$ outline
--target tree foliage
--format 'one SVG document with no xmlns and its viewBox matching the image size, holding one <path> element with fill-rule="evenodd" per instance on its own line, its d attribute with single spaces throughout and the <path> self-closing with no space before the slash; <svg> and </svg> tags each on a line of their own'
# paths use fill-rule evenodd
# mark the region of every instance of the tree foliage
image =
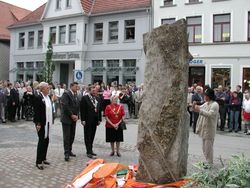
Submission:
<svg viewBox="0 0 250 188">
<path fill-rule="evenodd" d="M 55 69 L 55 66 L 52 60 L 53 52 L 53 50 L 52 41 L 50 37 L 47 47 L 47 51 L 46 54 L 45 65 L 43 71 L 43 81 L 48 82 L 46 83 L 51 83 L 53 78 L 53 73 Z"/>
</svg>

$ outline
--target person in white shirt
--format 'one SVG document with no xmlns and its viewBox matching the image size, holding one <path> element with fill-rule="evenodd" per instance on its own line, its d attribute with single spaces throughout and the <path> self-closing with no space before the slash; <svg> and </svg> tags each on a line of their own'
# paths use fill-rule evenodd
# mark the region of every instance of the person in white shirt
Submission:
<svg viewBox="0 0 250 188">
<path fill-rule="evenodd" d="M 250 94 L 248 91 L 245 95 L 245 100 L 243 102 L 243 114 L 245 127 L 244 132 L 245 133 L 248 135 L 250 135 Z"/>
<path fill-rule="evenodd" d="M 59 112 L 59 109 L 61 114 L 61 98 L 65 90 L 62 88 L 60 84 L 58 84 L 56 89 L 54 91 L 56 97 L 55 104 L 55 115 L 58 116 L 59 114 L 58 110 Z"/>
<path fill-rule="evenodd" d="M 37 155 L 36 162 L 36 166 L 39 170 L 43 170 L 44 169 L 43 164 L 49 165 L 50 164 L 46 159 L 48 146 L 49 144 L 49 138 L 50 126 L 52 126 L 53 122 L 53 111 L 52 102 L 49 96 L 49 87 L 48 83 L 42 81 L 39 85 L 40 92 L 36 95 L 35 95 L 33 107 L 34 107 L 34 117 L 33 121 L 34 121 L 38 136 Z"/>
</svg>

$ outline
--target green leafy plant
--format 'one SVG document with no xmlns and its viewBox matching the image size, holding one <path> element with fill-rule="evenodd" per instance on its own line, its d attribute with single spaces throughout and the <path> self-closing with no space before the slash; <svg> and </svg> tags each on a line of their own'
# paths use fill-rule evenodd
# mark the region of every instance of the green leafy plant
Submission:
<svg viewBox="0 0 250 188">
<path fill-rule="evenodd" d="M 50 37 L 47 47 L 46 57 L 45 64 L 42 74 L 43 74 L 43 80 L 48 83 L 51 83 L 53 78 L 53 73 L 55 69 L 54 63 L 53 63 L 52 59 L 53 53 L 52 38 Z"/>
<path fill-rule="evenodd" d="M 196 187 L 211 188 L 250 188 L 250 160 L 248 159 L 242 154 L 241 156 L 232 156 L 232 158 L 227 165 L 217 171 L 212 168 L 208 166 L 204 165 L 204 163 L 200 162 L 194 165 L 198 170 L 199 171 L 195 173 L 190 177 L 196 182 L 194 183 L 199 186 Z"/>
</svg>

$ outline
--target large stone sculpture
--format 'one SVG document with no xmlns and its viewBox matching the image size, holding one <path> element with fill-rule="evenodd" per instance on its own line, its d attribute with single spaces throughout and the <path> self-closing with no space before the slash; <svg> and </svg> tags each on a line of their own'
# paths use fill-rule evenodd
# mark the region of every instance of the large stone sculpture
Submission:
<svg viewBox="0 0 250 188">
<path fill-rule="evenodd" d="M 187 167 L 189 127 L 189 117 L 187 113 L 187 102 L 188 68 L 188 61 L 191 56 L 188 51 L 187 32 L 185 19 L 176 22 L 170 25 L 163 25 L 144 35 L 144 50 L 147 58 L 145 74 L 145 93 L 140 111 L 138 138 L 138 149 L 140 153 L 139 162 L 139 168 L 137 176 L 137 180 L 154 183 L 165 183 L 172 182 L 186 175 Z"/>
</svg>

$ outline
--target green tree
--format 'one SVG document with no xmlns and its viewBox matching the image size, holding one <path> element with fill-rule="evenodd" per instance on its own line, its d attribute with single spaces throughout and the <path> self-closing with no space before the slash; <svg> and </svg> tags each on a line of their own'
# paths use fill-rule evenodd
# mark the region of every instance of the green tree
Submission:
<svg viewBox="0 0 250 188">
<path fill-rule="evenodd" d="M 54 64 L 52 60 L 53 52 L 52 40 L 50 36 L 50 38 L 47 46 L 46 58 L 45 61 L 45 65 L 43 71 L 43 81 L 48 82 L 46 83 L 51 83 L 53 78 L 53 73 L 55 69 L 55 68 Z"/>
</svg>

